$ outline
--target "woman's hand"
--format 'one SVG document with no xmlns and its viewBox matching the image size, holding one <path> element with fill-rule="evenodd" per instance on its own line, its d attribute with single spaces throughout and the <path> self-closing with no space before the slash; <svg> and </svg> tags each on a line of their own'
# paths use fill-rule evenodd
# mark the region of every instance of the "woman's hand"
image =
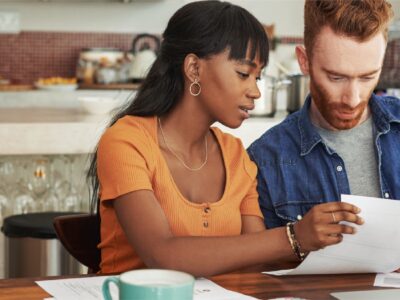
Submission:
<svg viewBox="0 0 400 300">
<path fill-rule="evenodd" d="M 356 233 L 356 229 L 354 227 L 338 223 L 342 221 L 346 221 L 360 225 L 364 223 L 364 220 L 357 214 L 361 211 L 359 208 L 351 204 L 343 202 L 330 202 L 314 206 L 301 220 L 294 225 L 297 242 L 298 241 L 301 247 L 302 251 L 306 252 L 320 249 L 330 245 L 336 244 L 341 242 L 343 237 L 342 234 L 352 234 Z"/>
</svg>

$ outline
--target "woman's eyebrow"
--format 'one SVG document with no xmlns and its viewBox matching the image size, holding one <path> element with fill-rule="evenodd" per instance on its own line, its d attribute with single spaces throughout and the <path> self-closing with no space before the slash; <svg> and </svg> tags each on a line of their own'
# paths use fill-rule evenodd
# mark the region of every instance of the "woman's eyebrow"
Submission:
<svg viewBox="0 0 400 300">
<path fill-rule="evenodd" d="M 258 67 L 257 63 L 249 59 L 240 59 L 236 61 L 238 62 L 236 63 L 243 65 L 247 65 L 251 67 L 256 68 Z"/>
</svg>

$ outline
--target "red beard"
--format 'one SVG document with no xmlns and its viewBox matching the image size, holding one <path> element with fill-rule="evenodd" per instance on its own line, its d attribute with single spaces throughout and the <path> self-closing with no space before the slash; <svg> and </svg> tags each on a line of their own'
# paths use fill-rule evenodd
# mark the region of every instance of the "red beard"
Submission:
<svg viewBox="0 0 400 300">
<path fill-rule="evenodd" d="M 310 72 L 310 92 L 313 100 L 320 113 L 326 122 L 336 129 L 341 130 L 350 129 L 356 126 L 359 122 L 369 102 L 369 99 L 371 95 L 373 90 L 370 91 L 368 98 L 359 103 L 356 107 L 352 107 L 344 103 L 340 103 L 330 102 L 331 97 L 325 88 L 318 84 L 315 80 L 313 76 L 312 72 Z M 345 114 L 349 116 L 345 118 L 341 117 L 341 114 Z"/>
</svg>

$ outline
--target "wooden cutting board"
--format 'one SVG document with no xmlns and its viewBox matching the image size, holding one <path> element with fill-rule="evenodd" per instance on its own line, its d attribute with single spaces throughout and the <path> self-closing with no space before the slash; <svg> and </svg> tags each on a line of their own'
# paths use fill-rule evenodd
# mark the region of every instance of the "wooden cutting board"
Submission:
<svg viewBox="0 0 400 300">
<path fill-rule="evenodd" d="M 25 84 L 6 84 L 4 85 L 0 85 L 0 91 L 27 91 L 35 89 L 33 85 Z"/>
</svg>

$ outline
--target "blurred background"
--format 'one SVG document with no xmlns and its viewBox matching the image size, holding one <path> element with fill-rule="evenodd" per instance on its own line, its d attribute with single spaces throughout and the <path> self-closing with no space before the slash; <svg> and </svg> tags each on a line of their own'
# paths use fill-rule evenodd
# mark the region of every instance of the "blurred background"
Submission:
<svg viewBox="0 0 400 300">
<path fill-rule="evenodd" d="M 84 180 L 88 159 L 113 112 L 133 96 L 156 56 L 162 32 L 173 13 L 183 5 L 192 1 L 180 0 L 0 0 L 0 225 L 4 218 L 10 215 L 49 211 L 89 211 L 88 187 Z M 270 62 L 259 84 L 263 95 L 257 102 L 251 118 L 236 130 L 224 129 L 242 138 L 245 147 L 266 130 L 281 121 L 286 115 L 299 109 L 307 92 L 307 78 L 301 75 L 294 54 L 294 47 L 303 42 L 303 0 L 233 0 L 230 2 L 243 6 L 256 16 L 264 25 L 271 41 Z M 400 96 L 400 0 L 391 0 L 396 17 L 390 31 L 390 38 L 380 82 L 376 92 Z M 5 276 L 4 244 L 4 235 L 0 233 L 0 278 Z"/>
</svg>

